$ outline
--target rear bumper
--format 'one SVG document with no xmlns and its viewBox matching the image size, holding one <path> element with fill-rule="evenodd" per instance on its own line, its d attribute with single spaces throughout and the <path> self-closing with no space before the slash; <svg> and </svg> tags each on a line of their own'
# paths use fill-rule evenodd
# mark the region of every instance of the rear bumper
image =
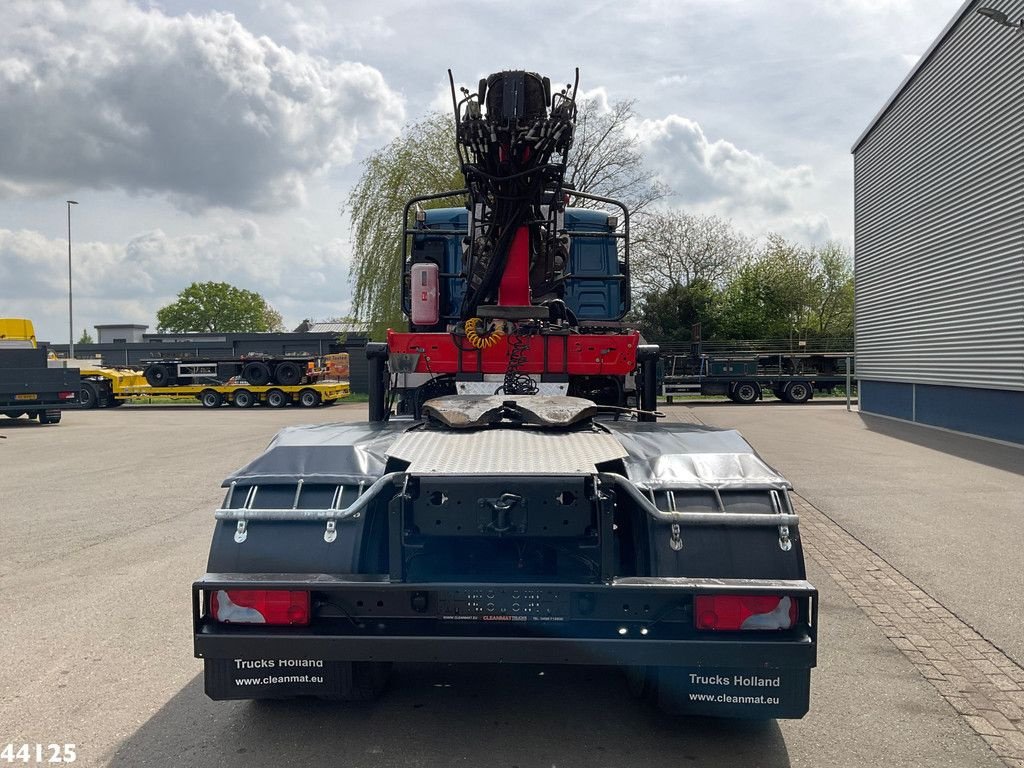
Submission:
<svg viewBox="0 0 1024 768">
<path fill-rule="evenodd" d="M 194 652 L 204 660 L 206 695 L 216 700 L 338 695 L 351 673 L 351 662 L 510 663 L 597 665 L 656 669 L 658 697 L 671 699 L 673 712 L 739 718 L 802 717 L 809 708 L 810 670 L 816 663 L 817 591 L 805 581 L 662 578 L 626 578 L 603 584 L 414 584 L 390 582 L 386 576 L 348 576 L 265 574 L 209 574 L 193 585 Z M 696 594 L 746 594 L 758 592 L 787 595 L 800 601 L 799 625 L 785 631 L 697 632 L 687 611 Z M 221 589 L 276 589 L 308 590 L 313 594 L 314 618 L 309 627 L 275 627 L 219 624 L 205 614 L 209 593 Z M 540 608 L 526 618 L 521 614 L 524 598 Z"/>
<path fill-rule="evenodd" d="M 767 668 L 810 668 L 816 665 L 817 590 L 806 581 L 626 577 L 607 584 L 425 584 L 391 583 L 386 576 L 348 576 L 261 574 L 208 574 L 193 585 L 194 652 L 197 657 L 207 659 L 313 658 L 325 660 L 364 661 L 586 664 L 653 666 Z M 800 600 L 801 620 L 791 631 L 695 632 L 688 609 L 695 594 L 742 594 L 768 591 Z M 223 625 L 205 615 L 208 594 L 219 589 L 281 589 L 310 590 L 319 609 L 310 627 L 268 627 L 257 625 Z M 518 600 L 525 602 L 527 594 L 542 594 L 536 616 L 521 616 Z M 490 600 L 475 611 L 466 608 L 466 596 Z"/>
</svg>

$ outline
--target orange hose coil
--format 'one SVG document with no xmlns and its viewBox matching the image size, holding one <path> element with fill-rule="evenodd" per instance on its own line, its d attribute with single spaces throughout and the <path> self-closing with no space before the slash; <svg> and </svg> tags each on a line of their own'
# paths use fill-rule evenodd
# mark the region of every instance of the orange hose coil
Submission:
<svg viewBox="0 0 1024 768">
<path fill-rule="evenodd" d="M 464 323 L 464 330 L 468 341 L 476 349 L 487 349 L 496 345 L 505 335 L 503 324 L 485 323 L 481 318 L 471 318 Z"/>
</svg>

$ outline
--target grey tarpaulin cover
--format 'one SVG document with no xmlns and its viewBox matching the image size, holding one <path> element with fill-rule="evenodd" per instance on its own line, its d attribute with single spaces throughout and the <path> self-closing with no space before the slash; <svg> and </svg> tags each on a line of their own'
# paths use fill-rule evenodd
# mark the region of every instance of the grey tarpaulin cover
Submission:
<svg viewBox="0 0 1024 768">
<path fill-rule="evenodd" d="M 600 421 L 600 428 L 608 430 L 622 446 L 627 455 L 624 460 L 627 476 L 638 487 L 644 489 L 734 487 L 791 488 L 790 484 L 758 456 L 738 432 L 678 423 L 653 424 L 622 421 Z M 277 434 L 264 453 L 226 479 L 225 486 L 234 481 L 244 484 L 294 483 L 299 477 L 310 483 L 355 484 L 374 481 L 384 473 L 389 451 L 396 439 L 415 425 L 406 422 L 384 424 L 327 424 L 286 428 Z M 505 463 L 500 455 L 494 455 L 493 471 L 500 472 Z M 501 445 L 491 434 L 488 443 Z"/>
<path fill-rule="evenodd" d="M 227 478 L 222 485 L 227 486 L 234 481 L 244 484 L 262 484 L 295 483 L 299 477 L 309 482 L 335 484 L 357 484 L 363 481 L 372 482 L 384 474 L 388 446 L 411 425 L 407 422 L 403 424 L 324 424 L 289 427 L 278 432 L 262 454 Z"/>
<path fill-rule="evenodd" d="M 625 461 L 628 478 L 639 488 L 654 490 L 672 488 L 755 487 L 791 490 L 792 485 L 775 470 L 763 461 L 737 431 L 711 428 L 697 425 L 673 423 L 644 423 L 617 421 L 602 424 L 613 433 L 629 454 Z"/>
</svg>

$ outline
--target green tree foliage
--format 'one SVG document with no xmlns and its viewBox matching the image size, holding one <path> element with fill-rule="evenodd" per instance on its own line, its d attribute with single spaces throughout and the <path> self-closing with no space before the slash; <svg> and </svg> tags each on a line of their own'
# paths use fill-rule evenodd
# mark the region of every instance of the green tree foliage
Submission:
<svg viewBox="0 0 1024 768">
<path fill-rule="evenodd" d="M 221 282 L 196 282 L 181 291 L 175 302 L 160 309 L 157 313 L 158 331 L 175 333 L 194 332 L 266 332 L 283 330 L 282 316 L 269 305 L 260 294 Z"/>
<path fill-rule="evenodd" d="M 698 279 L 686 285 L 674 284 L 663 290 L 650 293 L 646 296 L 635 319 L 638 326 L 646 339 L 662 342 L 687 342 L 691 340 L 691 327 L 700 322 L 703 336 L 709 338 L 715 331 L 718 293 L 711 283 Z"/>
<path fill-rule="evenodd" d="M 851 260 L 843 248 L 835 242 L 808 249 L 772 233 L 760 249 L 742 258 L 717 284 L 702 276 L 692 277 L 686 272 L 673 273 L 670 280 L 663 269 L 659 277 L 663 282 L 645 295 L 634 318 L 647 338 L 653 341 L 673 342 L 688 341 L 692 324 L 700 321 L 704 340 L 843 338 L 853 335 L 853 281 Z M 666 253 L 665 258 L 681 258 Z"/>
<path fill-rule="evenodd" d="M 78 345 L 93 344 L 95 339 L 89 334 L 87 329 L 83 329 L 81 336 L 78 341 L 74 342 Z"/>
<path fill-rule="evenodd" d="M 371 338 L 381 338 L 387 327 L 399 328 L 406 325 L 400 307 L 402 210 L 408 198 L 463 188 L 465 184 L 455 147 L 455 125 L 451 114 L 435 113 L 407 126 L 399 136 L 364 160 L 361 177 L 345 202 L 352 229 L 352 252 L 353 314 L 369 327 Z M 618 102 L 606 110 L 595 100 L 580 102 L 576 134 L 566 173 L 567 182 L 579 191 L 621 199 L 636 213 L 668 192 L 644 166 L 636 137 L 627 129 L 634 115 L 632 102 Z M 443 198 L 423 204 L 424 208 L 464 205 L 464 198 Z M 602 207 L 579 198 L 573 205 Z"/>
</svg>

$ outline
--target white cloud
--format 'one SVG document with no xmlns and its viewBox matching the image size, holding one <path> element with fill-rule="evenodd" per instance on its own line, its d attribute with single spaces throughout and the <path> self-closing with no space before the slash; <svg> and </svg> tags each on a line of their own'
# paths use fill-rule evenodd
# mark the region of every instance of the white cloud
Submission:
<svg viewBox="0 0 1024 768">
<path fill-rule="evenodd" d="M 50 193 L 59 188 L 119 188 L 130 192 L 165 193 L 187 210 L 222 206 L 271 211 L 303 201 L 306 179 L 312 174 L 350 161 L 360 140 L 394 133 L 405 116 L 402 101 L 376 69 L 359 63 L 335 62 L 284 47 L 267 37 L 256 37 L 231 14 L 213 13 L 173 17 L 156 10 L 144 11 L 122 0 L 92 0 L 78 4 L 23 2 L 5 5 L 4 46 L 0 64 L 0 194 Z"/>
<path fill-rule="evenodd" d="M 284 240 L 262 234 L 255 223 L 245 219 L 235 222 L 225 222 L 207 232 L 172 237 L 158 229 L 139 234 L 124 243 L 84 242 L 74 244 L 73 265 L 76 327 L 108 322 L 135 322 L 153 324 L 157 309 L 174 300 L 176 294 L 193 281 L 222 281 L 259 292 L 294 325 L 305 317 L 346 314 L 349 307 L 347 247 L 340 239 L 306 242 L 300 238 Z M 67 264 L 67 240 L 48 238 L 35 231 L 0 229 L 0 302 L 6 315 L 31 317 L 42 334 L 63 340 L 66 326 Z"/>
<path fill-rule="evenodd" d="M 636 121 L 635 128 L 648 164 L 673 191 L 675 199 L 685 204 L 704 204 L 716 206 L 727 215 L 749 208 L 772 214 L 782 214 L 793 209 L 793 193 L 815 183 L 810 166 L 780 167 L 763 156 L 740 148 L 725 140 L 709 141 L 698 122 L 673 114 L 660 119 L 647 119 Z"/>
</svg>

